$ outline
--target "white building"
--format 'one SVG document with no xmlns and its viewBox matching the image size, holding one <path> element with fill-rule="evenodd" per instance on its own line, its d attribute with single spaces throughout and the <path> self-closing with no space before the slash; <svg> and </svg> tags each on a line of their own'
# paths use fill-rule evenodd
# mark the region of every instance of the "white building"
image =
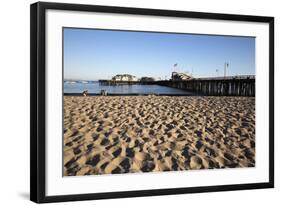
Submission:
<svg viewBox="0 0 281 205">
<path fill-rule="evenodd" d="M 117 81 L 136 81 L 138 80 L 137 77 L 129 74 L 119 74 L 117 75 L 113 77 L 112 76 L 112 80 Z"/>
<path fill-rule="evenodd" d="M 183 73 L 173 72 L 172 73 L 171 79 L 175 81 L 180 80 L 187 80 L 192 79 L 192 75 L 187 73 Z"/>
</svg>

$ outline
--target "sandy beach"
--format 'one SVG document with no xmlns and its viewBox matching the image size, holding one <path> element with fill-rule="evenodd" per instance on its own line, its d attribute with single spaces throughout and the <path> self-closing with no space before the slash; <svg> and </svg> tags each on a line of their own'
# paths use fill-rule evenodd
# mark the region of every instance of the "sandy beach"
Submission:
<svg viewBox="0 0 281 205">
<path fill-rule="evenodd" d="M 192 96 L 182 97 L 154 96 L 100 96 L 90 97 L 64 96 L 64 175 L 69 176 L 105 174 L 186 170 L 224 168 L 249 167 L 255 166 L 255 97 L 196 97 Z"/>
</svg>

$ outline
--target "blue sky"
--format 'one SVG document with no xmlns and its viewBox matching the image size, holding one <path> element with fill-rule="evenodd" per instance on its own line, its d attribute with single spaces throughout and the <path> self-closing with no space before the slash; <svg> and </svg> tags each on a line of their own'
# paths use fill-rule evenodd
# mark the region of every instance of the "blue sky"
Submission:
<svg viewBox="0 0 281 205">
<path fill-rule="evenodd" d="M 180 72 L 192 72 L 194 77 L 212 77 L 218 75 L 223 77 L 224 63 L 229 62 L 230 66 L 227 70 L 227 75 L 244 75 L 255 74 L 255 38 L 251 37 L 240 37 L 207 35 L 185 34 L 155 33 L 147 32 L 118 31 L 89 29 L 80 29 L 64 28 L 64 79 L 70 79 L 91 80 L 108 79 L 117 74 L 131 74 L 138 77 L 147 76 L 164 79 L 169 79 L 173 70 Z M 174 64 L 178 65 L 174 69 Z"/>
</svg>

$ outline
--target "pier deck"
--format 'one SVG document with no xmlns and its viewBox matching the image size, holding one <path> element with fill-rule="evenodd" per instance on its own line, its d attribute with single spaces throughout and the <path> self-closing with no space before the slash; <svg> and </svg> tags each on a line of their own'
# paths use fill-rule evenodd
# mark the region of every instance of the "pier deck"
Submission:
<svg viewBox="0 0 281 205">
<path fill-rule="evenodd" d="M 117 85 L 148 85 L 157 84 L 157 81 L 123 81 L 107 80 L 99 80 L 99 83 L 102 85 L 107 85 L 109 86 L 114 85 L 112 86 Z"/>
</svg>

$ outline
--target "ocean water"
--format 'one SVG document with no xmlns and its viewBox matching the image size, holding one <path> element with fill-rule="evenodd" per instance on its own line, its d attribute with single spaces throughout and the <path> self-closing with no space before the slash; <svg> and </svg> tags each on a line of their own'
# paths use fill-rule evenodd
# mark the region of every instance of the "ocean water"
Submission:
<svg viewBox="0 0 281 205">
<path fill-rule="evenodd" d="M 190 92 L 183 90 L 169 87 L 156 85 L 122 85 L 110 86 L 100 85 L 99 82 L 79 83 L 81 82 L 71 83 L 64 82 L 64 93 L 81 93 L 86 90 L 88 90 L 88 93 L 95 94 L 99 94 L 101 90 L 106 90 L 108 94 L 150 94 L 171 95 L 193 95 Z"/>
</svg>

